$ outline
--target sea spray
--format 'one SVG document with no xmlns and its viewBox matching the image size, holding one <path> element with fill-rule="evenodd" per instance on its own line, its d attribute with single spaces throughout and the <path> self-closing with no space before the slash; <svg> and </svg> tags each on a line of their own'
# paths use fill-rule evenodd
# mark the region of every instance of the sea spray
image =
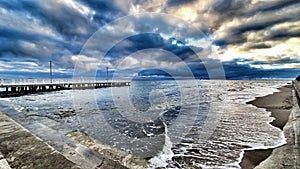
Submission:
<svg viewBox="0 0 300 169">
<path fill-rule="evenodd" d="M 0 98 L 0 101 L 5 101 L 10 102 L 12 100 L 9 98 Z"/>
<path fill-rule="evenodd" d="M 153 157 L 149 160 L 149 163 L 148 168 L 150 169 L 154 169 L 160 167 L 167 167 L 168 163 L 168 161 L 172 161 L 171 160 L 174 155 L 174 154 L 171 148 L 172 148 L 172 143 L 169 136 L 168 135 L 167 125 L 164 123 L 163 123 L 165 126 L 165 143 L 161 152 L 157 155 Z"/>
</svg>

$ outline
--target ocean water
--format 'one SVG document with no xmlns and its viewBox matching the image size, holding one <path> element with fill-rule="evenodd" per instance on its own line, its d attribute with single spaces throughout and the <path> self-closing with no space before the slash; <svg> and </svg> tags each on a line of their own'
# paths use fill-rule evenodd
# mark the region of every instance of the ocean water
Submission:
<svg viewBox="0 0 300 169">
<path fill-rule="evenodd" d="M 160 167 L 171 168 L 238 168 L 243 154 L 243 150 L 254 149 L 264 149 L 276 147 L 286 143 L 282 131 L 268 124 L 274 119 L 270 117 L 270 112 L 245 103 L 258 97 L 276 92 L 278 87 L 285 85 L 288 81 L 223 81 L 213 80 L 209 81 L 199 80 L 185 80 L 173 81 L 132 81 L 131 87 L 106 88 L 82 90 L 69 90 L 29 95 L 0 100 L 0 110 L 8 115 L 36 135 L 70 158 L 67 152 L 79 143 L 65 136 L 69 133 L 76 131 L 83 133 L 96 141 L 100 146 L 113 148 L 128 155 L 125 164 L 131 168 L 156 168 Z M 95 156 L 91 164 L 97 160 L 97 155 L 92 153 L 84 153 L 78 158 L 91 160 L 91 156 Z M 134 163 L 130 164 L 131 158 L 140 158 L 147 161 L 147 166 Z M 110 158 L 114 159 L 117 155 L 111 154 Z"/>
</svg>

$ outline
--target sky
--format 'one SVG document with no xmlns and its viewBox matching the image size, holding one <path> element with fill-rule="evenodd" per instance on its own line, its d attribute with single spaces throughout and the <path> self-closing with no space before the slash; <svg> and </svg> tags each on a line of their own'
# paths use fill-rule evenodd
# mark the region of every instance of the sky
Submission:
<svg viewBox="0 0 300 169">
<path fill-rule="evenodd" d="M 97 0 L 93 1 L 77 0 L 1 0 L 0 5 L 0 78 L 49 78 L 49 60 L 53 63 L 54 78 L 90 78 L 105 79 L 107 66 L 110 78 L 121 79 L 156 77 L 213 79 L 277 79 L 294 78 L 300 74 L 300 1 L 296 0 L 141 0 Z"/>
</svg>

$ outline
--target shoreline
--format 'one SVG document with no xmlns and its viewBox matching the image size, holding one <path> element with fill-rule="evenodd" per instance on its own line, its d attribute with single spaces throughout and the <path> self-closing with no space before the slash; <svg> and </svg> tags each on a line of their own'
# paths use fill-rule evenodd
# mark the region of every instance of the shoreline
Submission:
<svg viewBox="0 0 300 169">
<path fill-rule="evenodd" d="M 246 103 L 246 104 L 250 104 L 258 108 L 262 108 L 271 113 L 270 116 L 274 118 L 275 119 L 268 124 L 272 125 L 274 127 L 279 128 L 282 132 L 284 127 L 287 123 L 289 119 L 293 106 L 293 98 L 292 94 L 293 88 L 292 84 L 288 84 L 281 87 L 277 88 L 279 91 L 273 93 L 265 96 L 259 97 L 257 97 L 253 100 Z M 251 169 L 256 167 L 260 165 L 260 164 L 271 156 L 273 151 L 280 147 L 285 146 L 283 145 L 273 148 L 262 149 L 244 150 L 244 151 L 241 162 L 239 163 L 242 169 Z"/>
<path fill-rule="evenodd" d="M 267 110 L 261 113 L 267 113 L 267 117 L 269 115 L 275 119 L 271 122 L 263 122 L 264 124 L 268 124 L 273 126 L 278 125 L 277 127 L 282 129 L 286 122 L 283 121 L 282 124 L 284 123 L 284 125 L 280 126 L 280 123 L 276 124 L 275 124 L 276 118 L 278 122 L 279 116 L 276 116 L 276 113 L 282 112 L 278 110 L 276 111 L 273 110 L 279 109 L 283 109 L 281 110 L 292 108 L 291 103 L 287 101 L 286 105 L 281 106 L 283 105 L 278 106 L 277 102 L 274 103 L 274 98 L 281 98 L 283 97 L 279 97 L 277 93 L 288 93 L 287 91 L 282 91 L 281 88 L 289 88 L 287 89 L 291 91 L 294 90 L 293 89 L 291 85 L 288 87 L 286 85 L 282 86 L 277 85 L 279 86 L 273 87 L 272 86 L 273 89 L 277 88 L 279 90 L 273 90 L 271 91 L 275 93 L 268 92 L 269 94 L 264 96 L 260 95 L 260 97 L 252 98 L 252 100 L 248 100 L 247 104 L 252 104 L 251 107 L 258 107 L 258 105 L 254 105 L 257 104 L 261 104 L 260 106 L 264 106 L 258 108 L 263 108 Z M 252 157 L 254 157 L 258 155 L 256 154 L 261 154 L 258 156 L 263 158 L 261 159 L 252 159 L 252 161 L 257 161 L 255 162 L 259 164 L 253 164 L 253 168 L 257 166 L 263 161 L 268 158 L 272 154 L 273 150 L 277 149 L 282 146 L 277 145 L 272 148 L 263 150 L 263 147 L 255 147 L 251 149 L 244 149 L 243 153 L 240 154 L 239 162 L 243 160 L 242 159 L 251 159 L 251 155 L 249 158 L 246 154 L 253 154 Z M 260 99 L 265 100 L 265 98 L 270 96 L 270 98 L 266 99 L 271 103 L 267 104 L 266 103 L 261 101 L 257 103 L 253 103 Z M 288 110 L 288 116 L 286 113 L 285 116 L 287 116 L 287 121 L 291 111 Z M 285 138 L 286 136 L 285 137 L 282 131 L 282 134 L 280 138 Z M 234 164 L 236 165 L 241 164 L 238 162 Z M 278 102 L 282 102 L 283 101 L 277 100 Z M 264 107 L 266 106 L 270 106 L 268 108 Z M 271 112 L 272 109 L 275 113 Z M 292 95 L 291 92 L 290 91 L 291 96 Z M 288 99 L 287 95 L 285 95 Z M 0 156 L 1 158 L 1 153 Z"/>
</svg>

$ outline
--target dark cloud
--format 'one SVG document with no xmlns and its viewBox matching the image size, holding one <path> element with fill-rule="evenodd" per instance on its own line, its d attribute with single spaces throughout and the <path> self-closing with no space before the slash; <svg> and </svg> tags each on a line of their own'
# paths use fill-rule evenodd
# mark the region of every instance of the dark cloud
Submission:
<svg viewBox="0 0 300 169">
<path fill-rule="evenodd" d="M 5 55 L 3 54 L 6 53 L 14 53 L 16 57 L 24 57 L 25 60 L 28 57 L 38 58 L 42 59 L 45 57 L 49 57 L 53 51 L 54 54 L 56 51 L 54 50 L 63 50 L 63 48 L 65 48 L 72 51 L 72 47 L 69 43 L 52 38 L 45 34 L 37 33 L 25 32 L 21 30 L 17 30 L 1 26 L 0 27 L 0 39 L 2 44 L 0 47 L 0 57 Z M 28 44 L 33 45 L 34 50 L 28 46 L 22 46 L 23 42 Z M 47 48 L 51 47 L 51 46 L 56 48 L 48 49 Z"/>
<path fill-rule="evenodd" d="M 167 5 L 169 7 L 178 6 L 191 3 L 194 2 L 198 1 L 196 0 L 168 0 Z"/>
<path fill-rule="evenodd" d="M 250 0 L 213 0 L 209 7 L 208 8 L 205 12 L 205 13 L 209 13 L 211 16 L 212 17 L 207 19 L 215 19 L 215 20 L 211 26 L 212 27 L 211 29 L 215 30 L 217 29 L 225 23 L 234 19 L 237 18 L 244 16 L 247 10 L 248 9 L 246 9 L 249 4 Z"/>
<path fill-rule="evenodd" d="M 140 16 L 133 17 L 126 27 L 111 31 L 116 37 L 124 32 L 134 32 L 137 36 L 132 36 L 116 44 L 106 55 L 110 58 L 109 62 L 118 62 L 120 58 L 142 50 L 154 48 L 169 51 L 186 63 L 193 72 L 194 76 L 201 78 L 209 78 L 202 60 L 195 57 L 195 53 L 205 53 L 201 47 L 194 44 L 202 40 L 204 36 L 211 37 L 212 45 L 217 46 L 220 53 L 225 54 L 228 49 L 239 51 L 242 53 L 256 51 L 251 59 L 241 61 L 224 62 L 223 66 L 226 73 L 226 77 L 230 79 L 247 78 L 263 78 L 276 76 L 281 77 L 294 76 L 296 69 L 266 70 L 251 67 L 251 65 L 271 65 L 298 64 L 300 59 L 299 53 L 297 53 L 297 40 L 300 36 L 300 30 L 299 26 L 300 20 L 300 2 L 296 0 L 282 0 L 262 1 L 258 2 L 249 0 L 211 0 L 207 1 L 187 0 L 147 1 L 143 0 L 127 1 L 114 0 L 110 1 L 101 0 L 95 1 L 86 1 L 82 0 L 76 1 L 30 1 L 9 0 L 0 2 L 0 63 L 2 67 L 0 77 L 7 77 L 47 77 L 47 70 L 49 59 L 53 60 L 54 65 L 62 72 L 56 72 L 57 77 L 66 77 L 70 77 L 76 59 L 86 59 L 88 64 L 82 66 L 87 69 L 98 60 L 80 55 L 81 49 L 90 36 L 103 26 L 123 16 L 136 12 L 153 11 L 159 11 L 185 18 L 192 23 L 186 23 L 175 21 L 168 17 Z M 159 55 L 154 57 L 153 63 L 158 63 L 168 61 L 173 63 L 178 62 Z M 98 45 L 114 39 L 103 39 L 99 37 L 99 44 L 94 44 L 97 49 L 102 48 Z M 26 66 L 36 71 L 36 75 L 27 72 Z M 278 49 L 279 53 L 269 54 L 267 50 L 273 50 Z M 177 70 L 177 75 L 182 76 L 186 75 L 184 71 Z M 154 32 L 158 29 L 160 32 L 148 34 L 140 34 L 140 32 Z M 197 29 L 193 30 L 188 25 L 196 24 Z M 147 71 L 151 73 L 158 73 L 152 70 Z M 205 34 L 198 35 L 201 30 Z M 141 61 L 149 59 L 141 57 Z M 242 57 L 237 54 L 234 58 Z M 189 44 L 187 40 L 195 42 Z M 177 27 L 181 30 L 176 32 Z M 124 71 L 133 72 L 129 69 Z"/>
<path fill-rule="evenodd" d="M 280 20 L 269 21 L 258 23 L 242 24 L 238 26 L 231 28 L 227 33 L 226 40 L 226 44 L 239 45 L 244 43 L 247 42 L 247 38 L 244 35 L 244 33 L 250 32 L 264 30 L 272 26 L 283 22 L 286 19 L 278 19 Z M 220 42 L 225 41 L 222 39 L 217 39 L 216 42 Z M 273 38 L 271 37 L 267 38 L 270 40 Z M 273 36 L 274 39 L 277 37 Z M 287 32 L 286 34 L 288 34 Z M 280 35 L 279 33 L 278 35 Z"/>
<path fill-rule="evenodd" d="M 84 8 L 86 7 L 81 7 L 82 9 L 77 10 L 72 7 L 66 3 L 65 4 L 57 3 L 55 2 L 57 1 L 43 1 L 41 5 L 40 3 L 40 8 L 42 8 L 42 15 L 43 17 L 41 19 L 52 27 L 58 32 L 65 37 L 71 40 L 75 37 L 79 38 L 81 37 L 86 38 L 90 36 L 91 34 L 97 30 L 97 28 L 91 20 L 93 16 L 93 12 L 87 9 Z"/>
<path fill-rule="evenodd" d="M 189 58 L 190 57 L 195 57 L 195 53 L 190 47 L 186 46 L 183 42 L 179 41 L 175 38 L 165 39 L 158 34 L 148 33 L 144 33 L 146 34 L 141 34 L 133 36 L 130 37 L 124 40 L 117 44 L 112 48 L 110 50 L 107 54 L 108 57 L 118 58 L 122 58 L 136 52 L 141 50 L 154 48 L 158 49 L 162 49 L 170 52 L 182 59 L 183 61 Z"/>
<path fill-rule="evenodd" d="M 265 1 L 260 3 L 252 8 L 249 12 L 249 16 L 259 12 L 277 12 L 277 11 L 300 3 L 299 2 L 298 0 L 279 0 L 277 1 Z"/>
<path fill-rule="evenodd" d="M 271 46 L 264 43 L 258 43 L 257 44 L 253 44 L 247 48 L 251 49 L 260 49 L 271 48 Z"/>
<path fill-rule="evenodd" d="M 292 79 L 296 77 L 299 73 L 299 69 L 287 69 L 289 68 L 283 69 L 261 69 L 250 67 L 249 65 L 245 64 L 238 64 L 235 62 L 224 62 L 223 65 L 224 69 L 226 73 L 226 79 L 233 79 L 231 80 L 238 79 L 272 79 L 281 78 L 286 79 L 284 78 Z"/>
<path fill-rule="evenodd" d="M 277 20 L 264 22 L 256 23 L 252 23 L 248 25 L 247 24 L 241 25 L 238 27 L 234 27 L 236 28 L 232 29 L 232 34 L 235 35 L 243 35 L 243 33 L 253 31 L 257 31 L 265 29 L 271 26 L 272 25 L 274 25 L 282 22 L 286 20 L 284 19 L 279 19 Z"/>
<path fill-rule="evenodd" d="M 148 70 L 143 70 L 138 73 L 138 76 L 153 76 L 157 75 L 161 76 L 169 77 L 173 76 L 171 75 L 165 71 L 164 71 L 160 69 L 146 69 Z"/>
<path fill-rule="evenodd" d="M 272 30 L 271 28 L 284 23 L 290 23 L 300 21 L 300 17 L 296 11 L 300 11 L 300 2 L 295 0 L 290 0 L 284 1 L 280 0 L 276 1 L 262 1 L 256 4 L 252 4 L 248 1 L 232 0 L 228 1 L 224 0 L 216 0 L 213 4 L 211 9 L 213 14 L 217 14 L 219 19 L 217 22 L 217 26 L 232 25 L 228 23 L 233 23 L 232 26 L 225 26 L 226 29 L 219 33 L 225 34 L 225 36 L 215 41 L 216 43 L 223 42 L 226 38 L 226 44 L 236 45 L 242 45 L 248 41 L 246 34 L 250 32 L 256 32 L 265 31 L 265 34 L 258 34 L 257 39 L 263 38 L 264 41 L 271 40 L 283 39 L 287 39 L 293 37 L 299 37 L 299 29 L 293 32 L 290 32 L 288 27 L 285 29 Z M 297 26 L 292 25 L 290 26 L 298 27 L 299 23 Z M 225 45 L 225 44 L 220 44 L 220 46 Z"/>
<path fill-rule="evenodd" d="M 63 43 L 63 42 L 58 40 L 55 38 L 41 32 L 28 32 L 21 29 L 18 30 L 18 29 L 9 28 L 9 27 L 2 25 L 0 25 L 0 35 L 1 39 L 8 39 L 13 41 L 18 40 L 30 41 L 34 42 L 42 40 L 47 40 L 52 41 L 56 43 Z"/>
<path fill-rule="evenodd" d="M 40 14 L 38 10 L 36 10 L 37 5 L 38 4 L 33 1 L 21 1 L 15 0 L 12 0 L 8 1 L 2 1 L 0 2 L 0 6 L 6 9 L 16 11 L 21 11 L 31 13 L 36 13 L 37 15 L 41 15 Z"/>
<path fill-rule="evenodd" d="M 93 22 L 99 26 L 97 27 L 103 26 L 103 25 L 112 21 L 118 18 L 126 15 L 126 13 L 122 11 L 120 11 L 116 5 L 112 2 L 114 1 L 87 1 L 84 0 L 80 1 L 84 4 L 85 4 L 91 9 L 95 11 L 95 14 L 93 18 Z"/>
<path fill-rule="evenodd" d="M 299 69 L 261 69 L 250 67 L 249 65 L 245 64 L 237 64 L 237 62 L 233 61 L 231 62 L 224 62 L 223 65 L 225 72 L 226 79 L 230 80 L 245 79 L 277 79 L 275 78 L 291 79 L 295 78 L 299 73 Z M 177 77 L 187 78 L 206 79 L 211 79 L 203 63 L 196 63 L 198 64 L 193 64 L 189 65 L 189 66 L 192 71 L 194 76 L 192 77 L 187 76 L 183 74 L 173 74 L 171 75 L 162 70 L 158 69 L 152 69 L 144 70 L 139 73 L 139 76 L 159 76 L 167 78 L 170 76 Z"/>
<path fill-rule="evenodd" d="M 220 39 L 213 41 L 213 43 L 211 44 L 218 46 L 223 47 L 221 46 L 226 46 L 227 43 L 226 40 L 222 39 Z"/>
<path fill-rule="evenodd" d="M 96 2 L 87 4 L 87 6 L 75 1 L 69 4 L 71 2 L 57 1 L 1 1 L 0 4 L 3 14 L 3 21 L 0 16 L 0 57 L 10 56 L 13 61 L 14 57 L 25 60 L 28 58 L 36 58 L 39 65 L 47 65 L 47 62 L 54 57 L 54 63 L 60 64 L 60 59 L 56 58 L 66 55 L 71 55 L 79 53 L 84 43 L 99 27 L 115 18 L 109 15 L 114 15 L 116 10 L 111 10 L 110 5 L 106 5 L 106 9 L 100 7 Z M 89 9 L 89 5 L 93 5 L 97 10 Z M 98 4 L 103 4 L 105 7 L 105 3 L 98 2 Z M 103 16 L 101 19 L 99 15 Z"/>
<path fill-rule="evenodd" d="M 226 17 L 233 14 L 235 15 L 240 14 L 247 4 L 249 4 L 250 0 L 215 0 L 211 5 L 211 6 L 210 10 L 215 13 L 219 13 L 222 14 L 223 17 Z"/>
<path fill-rule="evenodd" d="M 269 38 L 266 40 L 275 40 L 282 39 L 286 39 L 294 37 L 300 37 L 300 29 L 294 32 L 288 32 L 288 30 L 281 30 L 274 32 L 271 33 Z"/>
</svg>

